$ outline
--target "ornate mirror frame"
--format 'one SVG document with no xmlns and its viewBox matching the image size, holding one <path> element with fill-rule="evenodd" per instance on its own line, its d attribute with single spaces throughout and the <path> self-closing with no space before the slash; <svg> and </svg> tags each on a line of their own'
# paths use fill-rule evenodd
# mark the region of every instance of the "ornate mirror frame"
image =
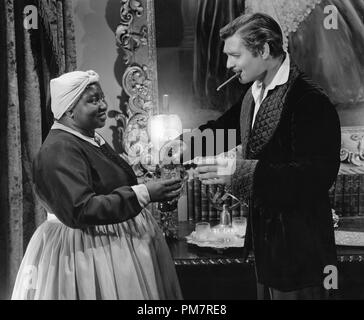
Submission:
<svg viewBox="0 0 364 320">
<path fill-rule="evenodd" d="M 127 116 L 119 114 L 119 117 L 123 119 L 122 123 L 126 126 L 123 132 L 121 144 L 122 144 L 135 171 L 138 173 L 138 165 L 141 161 L 143 151 L 147 150 L 149 143 L 149 139 L 147 129 L 147 124 L 149 117 L 159 112 L 158 99 L 157 62 L 155 34 L 154 0 L 121 0 L 120 15 L 121 20 L 116 30 L 115 34 L 118 47 L 122 49 L 124 62 L 126 67 L 122 80 L 122 87 L 124 92 L 127 96 L 126 108 L 127 112 Z"/>
<path fill-rule="evenodd" d="M 341 130 L 342 134 L 341 155 L 341 162 L 344 162 L 352 164 L 356 166 L 364 166 L 364 127 L 358 127 L 342 127 Z"/>
</svg>

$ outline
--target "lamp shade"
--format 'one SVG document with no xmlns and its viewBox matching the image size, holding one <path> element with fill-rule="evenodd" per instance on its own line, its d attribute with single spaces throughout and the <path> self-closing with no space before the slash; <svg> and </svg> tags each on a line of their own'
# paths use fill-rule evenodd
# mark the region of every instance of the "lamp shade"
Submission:
<svg viewBox="0 0 364 320">
<path fill-rule="evenodd" d="M 176 138 L 182 134 L 182 124 L 180 119 L 178 115 L 174 114 L 160 114 L 150 117 L 148 124 L 148 131 L 151 142 L 156 151 L 160 152 L 159 151 L 162 147 L 167 141 L 172 140 Z"/>
</svg>

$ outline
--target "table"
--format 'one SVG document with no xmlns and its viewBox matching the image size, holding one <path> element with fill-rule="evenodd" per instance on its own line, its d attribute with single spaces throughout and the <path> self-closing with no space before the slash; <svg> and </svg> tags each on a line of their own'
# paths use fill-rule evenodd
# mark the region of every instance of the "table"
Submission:
<svg viewBox="0 0 364 320">
<path fill-rule="evenodd" d="M 230 299 L 233 300 L 249 300 L 256 299 L 256 288 L 254 262 L 254 256 L 249 256 L 246 262 L 243 258 L 243 250 L 238 248 L 234 248 L 218 251 L 214 249 L 206 248 L 201 248 L 187 243 L 184 237 L 191 233 L 194 229 L 194 223 L 186 222 L 179 222 L 178 240 L 169 240 L 168 242 L 180 281 L 183 294 L 185 299 L 220 300 Z M 332 299 L 364 299 L 364 247 L 351 247 L 337 246 L 339 281 L 339 289 L 334 292 Z M 340 220 L 340 230 L 356 231 L 363 227 L 361 230 L 364 230 L 364 217 L 345 219 Z"/>
</svg>

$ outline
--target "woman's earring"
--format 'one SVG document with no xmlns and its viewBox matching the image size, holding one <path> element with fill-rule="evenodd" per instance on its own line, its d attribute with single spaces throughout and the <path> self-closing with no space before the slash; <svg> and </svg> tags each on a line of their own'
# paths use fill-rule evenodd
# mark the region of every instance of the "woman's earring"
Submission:
<svg viewBox="0 0 364 320">
<path fill-rule="evenodd" d="M 69 114 L 72 119 L 74 119 L 74 115 L 73 112 L 70 112 Z"/>
</svg>

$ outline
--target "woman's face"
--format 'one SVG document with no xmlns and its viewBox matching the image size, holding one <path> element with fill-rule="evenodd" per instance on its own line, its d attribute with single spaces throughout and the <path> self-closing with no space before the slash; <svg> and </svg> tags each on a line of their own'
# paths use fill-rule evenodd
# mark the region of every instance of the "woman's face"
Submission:
<svg viewBox="0 0 364 320">
<path fill-rule="evenodd" d="M 73 118 L 77 126 L 85 130 L 92 130 L 103 127 L 107 118 L 106 113 L 108 107 L 102 90 L 98 83 L 94 83 L 89 86 L 85 91 L 76 105 L 73 109 Z"/>
</svg>

